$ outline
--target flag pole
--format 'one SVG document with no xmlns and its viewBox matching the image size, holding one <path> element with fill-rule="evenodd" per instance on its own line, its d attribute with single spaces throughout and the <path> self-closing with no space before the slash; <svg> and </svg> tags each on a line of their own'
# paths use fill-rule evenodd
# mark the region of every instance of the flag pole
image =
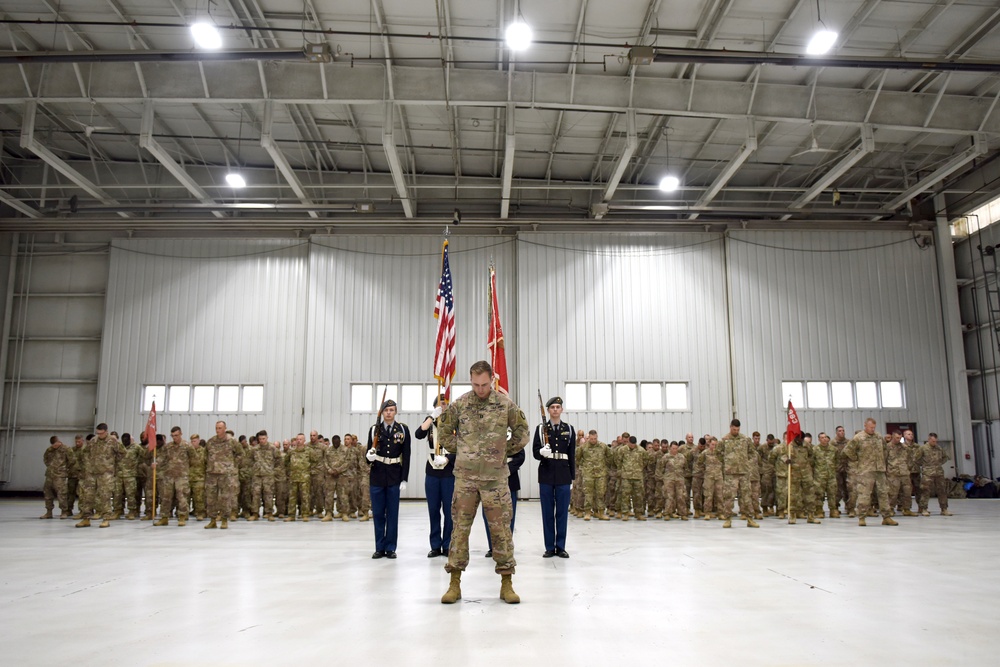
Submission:
<svg viewBox="0 0 1000 667">
<path fill-rule="evenodd" d="M 786 441 L 788 461 L 787 482 L 786 509 L 789 523 L 791 523 L 796 519 L 792 513 L 792 449 L 790 432 L 786 426 Z M 789 400 L 786 410 L 786 422 L 791 410 L 791 401 Z"/>
<path fill-rule="evenodd" d="M 440 444 L 437 435 L 437 419 L 435 419 L 432 426 L 434 434 L 435 451 L 435 456 L 440 456 L 441 454 Z M 437 380 L 437 406 L 440 407 L 442 400 L 442 384 L 440 379 Z"/>
</svg>

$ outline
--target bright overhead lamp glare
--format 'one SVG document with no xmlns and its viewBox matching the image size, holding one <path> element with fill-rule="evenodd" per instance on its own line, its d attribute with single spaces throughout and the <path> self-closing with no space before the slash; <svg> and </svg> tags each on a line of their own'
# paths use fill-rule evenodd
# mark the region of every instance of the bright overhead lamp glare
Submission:
<svg viewBox="0 0 1000 667">
<path fill-rule="evenodd" d="M 191 32 L 197 47 L 204 49 L 218 49 L 222 47 L 222 39 L 221 34 L 215 25 L 204 21 L 200 21 L 191 26 Z"/>
<path fill-rule="evenodd" d="M 673 192 L 677 190 L 680 184 L 680 181 L 678 177 L 671 175 L 667 175 L 662 178 L 659 183 L 659 189 L 663 192 Z"/>
<path fill-rule="evenodd" d="M 513 51 L 521 51 L 527 49 L 531 44 L 533 36 L 531 28 L 521 20 L 518 20 L 508 26 L 505 33 L 506 42 L 509 48 Z"/>
<path fill-rule="evenodd" d="M 233 172 L 226 175 L 225 179 L 228 185 L 234 188 L 242 188 L 246 187 L 246 182 L 243 176 L 238 173 Z"/>
<path fill-rule="evenodd" d="M 829 30 L 824 27 L 815 33 L 807 45 L 806 52 L 809 55 L 823 55 L 829 52 L 836 43 L 838 36 L 837 32 Z"/>
</svg>

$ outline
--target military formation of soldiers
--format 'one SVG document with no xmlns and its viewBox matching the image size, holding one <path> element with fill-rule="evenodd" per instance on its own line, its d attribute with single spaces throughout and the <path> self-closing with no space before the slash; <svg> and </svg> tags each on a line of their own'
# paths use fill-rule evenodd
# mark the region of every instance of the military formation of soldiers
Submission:
<svg viewBox="0 0 1000 667">
<path fill-rule="evenodd" d="M 875 431 L 876 421 L 869 418 L 852 439 L 846 438 L 844 427 L 837 426 L 835 439 L 822 432 L 816 445 L 808 432 L 785 444 L 769 433 L 763 443 L 759 431 L 749 438 L 740 432 L 740 420 L 733 420 L 728 434 L 720 438 L 707 434 L 696 442 L 690 432 L 681 440 L 656 439 L 639 441 L 626 431 L 609 445 L 599 441 L 597 431 L 577 431 L 576 478 L 573 489 L 572 514 L 586 521 L 619 519 L 722 520 L 724 527 L 731 527 L 737 497 L 740 515 L 750 527 L 758 527 L 757 521 L 769 516 L 819 523 L 822 517 L 840 518 L 842 512 L 866 526 L 866 518 L 881 513 L 884 525 L 898 525 L 892 516 L 929 516 L 929 498 L 936 495 L 942 515 L 950 515 L 944 466 L 950 459 L 933 432 L 921 446 L 910 430 L 885 437 Z M 913 510 L 913 496 L 917 497 L 917 514 Z"/>
<path fill-rule="evenodd" d="M 101 519 L 100 527 L 108 527 L 113 520 L 152 520 L 158 516 L 155 526 L 166 526 L 175 515 L 179 526 L 186 525 L 189 514 L 206 523 L 205 528 L 227 528 L 230 520 L 329 520 L 370 519 L 369 464 L 355 434 L 325 438 L 314 429 L 307 440 L 304 434 L 272 443 L 264 429 L 249 438 L 235 436 L 222 421 L 216 423 L 216 435 L 205 441 L 196 433 L 187 440 L 178 426 L 168 436 L 156 435 L 155 455 L 143 437 L 139 443 L 126 433 L 119 437 L 102 422 L 92 436 L 77 435 L 73 447 L 67 447 L 54 435 L 43 457 L 46 467 L 44 491 L 46 511 L 40 518 L 51 519 L 57 502 L 63 519 L 78 519 L 77 527 L 90 527 L 92 517 Z M 154 467 L 156 472 L 155 501 L 153 486 Z"/>
</svg>

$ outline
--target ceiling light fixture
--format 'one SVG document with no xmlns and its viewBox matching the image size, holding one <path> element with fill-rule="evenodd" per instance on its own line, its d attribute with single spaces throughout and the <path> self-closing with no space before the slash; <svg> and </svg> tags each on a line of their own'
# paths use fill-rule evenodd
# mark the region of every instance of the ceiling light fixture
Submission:
<svg viewBox="0 0 1000 667">
<path fill-rule="evenodd" d="M 806 48 L 807 55 L 823 55 L 829 52 L 836 43 L 839 35 L 836 31 L 832 31 L 826 26 L 821 17 L 819 0 L 817 0 L 817 17 L 820 28 L 814 34 L 810 40 Z"/>
<path fill-rule="evenodd" d="M 518 2 L 514 21 L 506 28 L 505 34 L 506 44 L 510 50 L 516 52 L 525 50 L 530 47 L 533 38 L 533 34 L 531 29 L 524 19 Z"/>
<path fill-rule="evenodd" d="M 246 187 L 246 179 L 239 173 L 238 169 L 240 158 L 240 152 L 242 135 L 243 115 L 243 111 L 241 107 L 240 112 L 240 121 L 237 148 L 235 159 L 237 165 L 237 169 L 229 172 L 225 177 L 227 184 L 234 189 L 240 189 Z"/>
<path fill-rule="evenodd" d="M 214 24 L 206 20 L 201 20 L 191 25 L 190 29 L 196 45 L 200 49 L 215 50 L 221 48 L 223 44 L 221 34 Z"/>
<path fill-rule="evenodd" d="M 667 193 L 676 191 L 680 186 L 680 178 L 670 173 L 669 138 L 669 126 L 667 121 L 664 125 L 662 132 L 664 137 L 665 144 L 666 164 L 666 173 L 659 182 L 659 188 L 661 192 Z"/>
</svg>

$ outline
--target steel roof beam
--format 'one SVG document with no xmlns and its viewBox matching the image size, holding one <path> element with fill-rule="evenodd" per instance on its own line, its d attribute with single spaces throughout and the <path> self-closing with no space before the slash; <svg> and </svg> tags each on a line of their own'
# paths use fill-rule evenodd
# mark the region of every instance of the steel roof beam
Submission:
<svg viewBox="0 0 1000 667">
<path fill-rule="evenodd" d="M 936 170 L 922 179 L 884 206 L 885 212 L 893 212 L 907 203 L 915 196 L 926 191 L 971 161 L 987 153 L 988 149 L 986 137 L 981 133 L 977 133 L 972 136 L 973 145 L 953 157 Z"/>
<path fill-rule="evenodd" d="M 513 176 L 513 170 L 515 154 L 516 137 L 515 126 L 515 107 L 512 103 L 507 106 L 505 148 L 501 184 L 501 200 L 500 219 L 508 219 L 509 215 L 510 199 Z"/>
<path fill-rule="evenodd" d="M 747 135 L 738 153 L 719 174 L 711 186 L 700 196 L 695 205 L 697 207 L 703 207 L 713 200 L 744 163 L 757 149 L 758 145 L 753 118 L 747 118 Z M 693 220 L 697 218 L 699 214 L 695 213 L 689 218 Z"/>
<path fill-rule="evenodd" d="M 623 175 L 638 147 L 638 139 L 636 125 L 636 119 L 634 111 L 630 110 L 626 112 L 626 141 L 622 152 L 618 157 L 614 168 L 606 184 L 602 198 L 602 202 L 610 202 L 621 181 Z"/>
<path fill-rule="evenodd" d="M 415 213 L 413 204 L 409 196 L 405 176 L 394 139 L 394 127 L 395 123 L 394 114 L 395 105 L 387 101 L 385 111 L 385 116 L 383 128 L 383 145 L 397 194 L 402 204 L 405 216 L 412 219 Z"/>
<path fill-rule="evenodd" d="M 306 205 L 314 205 L 306 193 L 294 170 L 273 139 L 272 135 L 273 119 L 273 101 L 269 100 L 265 102 L 261 138 L 261 145 L 267 152 L 277 168 L 302 203 Z M 316 211 L 310 210 L 309 215 L 314 218 L 320 217 Z"/>
<path fill-rule="evenodd" d="M 792 209 L 801 209 L 830 186 L 863 158 L 875 150 L 874 134 L 870 125 L 862 125 L 860 143 L 850 151 L 832 168 L 811 186 L 788 207 Z M 786 215 L 783 219 L 789 219 L 792 215 Z"/>
</svg>

